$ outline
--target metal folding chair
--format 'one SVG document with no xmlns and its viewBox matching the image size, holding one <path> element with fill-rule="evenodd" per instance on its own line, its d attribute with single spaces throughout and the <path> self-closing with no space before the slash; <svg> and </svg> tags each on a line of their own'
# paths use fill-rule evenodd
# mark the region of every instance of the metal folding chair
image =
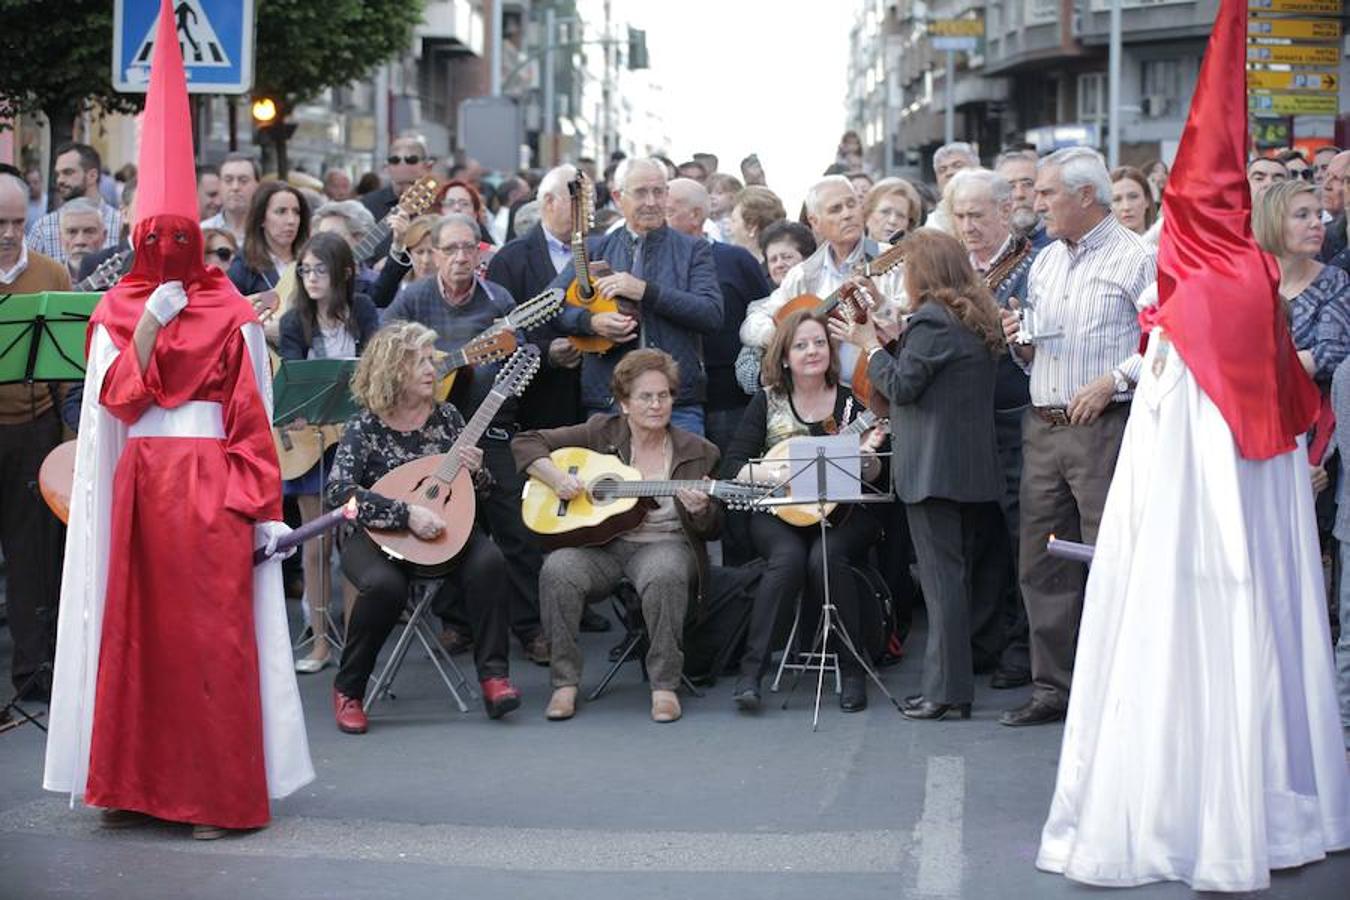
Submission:
<svg viewBox="0 0 1350 900">
<path fill-rule="evenodd" d="M 477 693 L 451 656 L 439 642 L 430 605 L 443 584 L 441 578 L 411 578 L 410 582 L 407 620 L 389 657 L 365 695 L 363 710 L 368 714 L 378 700 L 386 696 L 397 699 L 390 689 L 400 670 L 414 638 L 420 643 L 460 711 L 467 712 L 469 708 L 461 695 L 461 690 L 475 702 L 479 699 Z"/>
<path fill-rule="evenodd" d="M 611 598 L 615 612 L 626 630 L 625 642 L 618 656 L 596 688 L 587 695 L 587 701 L 593 701 L 601 695 L 624 664 L 635 658 L 639 663 L 643 682 L 649 680 L 644 656 L 649 648 L 649 639 L 646 625 L 642 615 L 640 598 L 632 584 L 625 579 L 614 591 Z M 704 696 L 682 672 L 681 681 L 684 688 L 697 697 Z"/>
</svg>

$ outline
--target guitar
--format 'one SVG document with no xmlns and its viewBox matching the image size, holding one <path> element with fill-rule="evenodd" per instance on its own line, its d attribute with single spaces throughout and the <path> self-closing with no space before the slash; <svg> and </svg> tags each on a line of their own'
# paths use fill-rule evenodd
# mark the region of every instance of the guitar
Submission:
<svg viewBox="0 0 1350 900">
<path fill-rule="evenodd" d="M 548 549 L 600 545 L 641 525 L 654 503 L 651 498 L 672 496 L 681 488 L 707 492 L 735 509 L 760 509 L 754 504 L 768 493 L 764 487 L 741 481 L 678 480 L 644 480 L 639 470 L 623 463 L 618 456 L 601 454 L 579 446 L 554 450 L 549 457 L 558 468 L 579 478 L 586 486 L 586 493 L 565 501 L 542 480 L 532 477 L 526 482 L 522 495 L 522 518 L 526 526 L 541 537 L 541 543 Z"/>
<path fill-rule="evenodd" d="M 395 531 L 367 529 L 367 534 L 391 558 L 409 562 L 420 576 L 433 577 L 444 574 L 469 538 L 475 519 L 476 501 L 471 472 L 458 461 L 459 450 L 477 445 L 500 406 L 511 396 L 521 394 L 540 366 L 540 350 L 532 344 L 524 344 L 503 364 L 490 391 L 447 453 L 428 456 L 406 463 L 389 472 L 372 486 L 373 491 L 389 498 L 424 507 L 436 512 L 446 523 L 445 529 L 433 540 L 420 539 L 408 529 Z"/>
<path fill-rule="evenodd" d="M 410 219 L 422 214 L 434 203 L 440 185 L 433 176 L 428 175 L 420 178 L 405 190 L 398 200 L 397 205 Z M 353 252 L 358 265 L 372 257 L 377 249 L 392 232 L 387 220 L 382 220 L 366 233 L 358 243 Z"/>
<path fill-rule="evenodd" d="M 885 417 L 889 412 L 889 400 L 871 384 L 868 370 L 869 356 L 860 352 L 852 370 L 850 384 L 852 393 L 869 410 L 879 417 Z M 869 317 L 868 305 L 861 295 L 861 290 L 857 285 L 847 282 L 839 287 L 839 303 L 838 308 L 844 317 L 856 324 L 861 324 L 867 321 Z"/>
<path fill-rule="evenodd" d="M 546 290 L 535 297 L 516 306 L 502 319 L 494 323 L 462 348 L 447 355 L 438 366 L 439 379 L 436 395 L 437 402 L 446 402 L 461 372 L 472 374 L 468 367 L 508 356 L 516 349 L 517 338 L 507 327 L 519 331 L 531 328 L 550 319 L 560 311 L 563 304 L 563 292 L 555 288 Z M 490 339 L 497 341 L 499 346 L 495 355 L 484 358 L 475 358 L 466 353 L 466 348 L 481 347 L 480 342 Z"/>
<path fill-rule="evenodd" d="M 783 521 L 794 526 L 807 526 L 817 524 L 821 519 L 822 506 L 816 503 L 770 506 L 771 511 Z M 799 446 L 795 437 L 778 443 L 764 455 L 765 462 L 781 462 L 788 465 L 798 466 L 802 464 L 800 454 L 793 456 L 794 446 Z M 869 429 L 885 421 L 868 409 L 864 409 L 862 413 L 846 426 L 834 433 L 841 435 L 861 435 Z M 837 503 L 829 502 L 823 505 L 824 516 L 829 517 L 837 507 Z M 790 490 L 790 486 L 785 486 L 784 490 Z"/>
<path fill-rule="evenodd" d="M 104 291 L 112 287 L 125 273 L 125 268 L 132 258 L 134 251 L 129 248 L 117 252 L 104 261 L 88 276 L 76 284 L 71 290 L 77 292 L 95 292 Z"/>
<path fill-rule="evenodd" d="M 811 310 L 813 316 L 824 316 L 833 312 L 839 304 L 841 296 L 848 281 L 822 299 L 812 294 L 803 294 L 791 299 L 774 313 L 775 325 L 779 325 L 795 312 L 802 310 Z M 871 277 L 885 274 L 903 262 L 904 252 L 901 246 L 897 244 L 870 261 L 866 261 L 854 269 L 853 274 Z"/>
<path fill-rule="evenodd" d="M 588 176 L 580 172 L 568 185 L 573 218 L 571 246 L 576 277 L 566 290 L 565 303 L 569 306 L 583 308 L 594 314 L 611 313 L 636 314 L 635 306 L 629 301 L 600 296 L 595 286 L 595 271 L 607 274 L 608 266 L 603 263 L 590 263 L 586 247 L 586 234 L 593 221 L 593 192 Z M 614 341 L 598 335 L 568 337 L 578 351 L 585 353 L 605 353 L 615 345 Z"/>
</svg>

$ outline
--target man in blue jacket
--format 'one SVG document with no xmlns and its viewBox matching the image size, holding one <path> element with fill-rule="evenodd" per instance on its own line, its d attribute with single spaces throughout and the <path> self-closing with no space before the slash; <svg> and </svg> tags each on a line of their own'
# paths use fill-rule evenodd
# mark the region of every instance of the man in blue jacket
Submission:
<svg viewBox="0 0 1350 900">
<path fill-rule="evenodd" d="M 653 159 L 626 159 L 615 173 L 614 199 L 625 218 L 624 226 L 588 242 L 588 259 L 605 261 L 613 271 L 594 280 L 599 297 L 619 299 L 626 311 L 594 313 L 582 307 L 567 307 L 556 322 L 564 334 L 603 336 L 616 344 L 604 354 L 587 353 L 582 362 L 582 403 L 587 415 L 614 410 L 615 404 L 609 385 L 617 361 L 636 346 L 665 350 L 679 363 L 681 380 L 671 423 L 702 436 L 707 383 L 702 346 L 703 336 L 714 333 L 722 323 L 723 301 L 710 248 L 705 241 L 677 233 L 666 226 L 667 185 L 665 167 Z M 552 284 L 564 288 L 574 280 L 574 266 L 569 263 Z"/>
</svg>

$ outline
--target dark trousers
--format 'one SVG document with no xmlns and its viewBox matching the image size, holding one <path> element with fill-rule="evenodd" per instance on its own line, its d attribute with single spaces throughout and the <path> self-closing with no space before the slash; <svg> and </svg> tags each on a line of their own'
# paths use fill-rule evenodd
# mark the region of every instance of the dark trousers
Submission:
<svg viewBox="0 0 1350 900">
<path fill-rule="evenodd" d="M 359 592 L 347 628 L 347 638 L 334 687 L 351 698 L 362 698 L 379 653 L 408 602 L 409 576 L 406 568 L 385 555 L 364 532 L 359 529 L 345 539 L 341 554 L 341 569 Z M 475 664 L 480 679 L 508 675 L 508 633 L 505 601 L 502 594 L 505 564 L 500 549 L 476 527 L 431 606 L 438 614 L 452 602 L 466 613 L 474 641 Z"/>
<path fill-rule="evenodd" d="M 794 527 L 769 514 L 758 514 L 750 520 L 750 534 L 753 545 L 767 563 L 754 597 L 740 670 L 745 677 L 760 677 L 765 673 L 772 650 L 771 644 L 780 618 L 789 614 L 799 593 L 803 596 L 800 634 L 808 644 L 824 600 L 823 561 L 819 526 Z M 838 612 L 838 618 L 861 653 L 874 645 L 881 626 L 880 611 L 862 602 L 850 567 L 864 562 L 881 529 L 871 512 L 855 506 L 846 512 L 840 524 L 829 528 L 827 541 L 831 599 Z M 860 671 L 852 656 L 837 645 L 841 670 Z"/>
<path fill-rule="evenodd" d="M 1010 672 L 1030 672 L 1030 658 L 1028 625 L 1018 577 L 1018 558 L 1020 539 L 1020 488 L 1023 462 L 1022 443 L 1023 422 L 1026 407 L 1010 410 L 995 410 L 995 420 L 997 449 L 1005 477 L 1005 492 L 1000 504 L 1007 535 L 1007 566 L 1009 578 L 1002 596 L 1002 617 L 1006 638 L 999 664 L 1001 668 Z"/>
<path fill-rule="evenodd" d="M 63 551 L 63 528 L 41 498 L 37 490 L 38 471 L 47 453 L 61 442 L 61 423 L 54 409 L 31 422 L 0 426 L 0 542 L 8 569 L 6 596 L 9 626 L 14 645 L 11 674 L 16 689 L 53 657 Z"/>
<path fill-rule="evenodd" d="M 992 523 L 995 534 L 1002 531 L 1002 519 L 996 504 L 959 503 L 943 499 L 930 499 L 905 506 L 917 558 L 928 620 L 927 643 L 922 676 L 922 695 L 930 701 L 949 704 L 968 703 L 973 699 L 973 667 L 971 629 L 972 598 L 982 591 L 1002 583 L 1002 573 L 982 571 L 978 565 L 981 543 L 985 542 Z"/>
<path fill-rule="evenodd" d="M 739 566 L 749 562 L 756 557 L 749 535 L 751 512 L 728 510 L 724 515 L 721 537 L 723 565 L 729 567 Z M 728 448 L 748 403 L 733 408 L 717 409 L 705 409 L 705 437 L 717 446 L 725 459 Z"/>
<path fill-rule="evenodd" d="M 1020 497 L 1019 577 L 1029 624 L 1033 697 L 1041 703 L 1067 708 L 1087 570 L 1082 563 L 1052 557 L 1045 551 L 1049 535 L 1094 544 L 1128 416 L 1128 403 L 1109 405 L 1101 417 L 1090 425 L 1052 425 L 1029 411 L 1024 419 L 1023 466 Z"/>
<path fill-rule="evenodd" d="M 916 560 L 904 504 L 897 501 L 874 507 L 884 523 L 884 543 L 877 548 L 877 566 L 892 595 L 892 609 L 895 634 L 901 642 L 905 642 L 912 627 L 913 613 L 922 598 L 911 572 L 911 564 Z"/>
<path fill-rule="evenodd" d="M 524 480 L 517 470 L 510 452 L 509 440 L 486 437 L 479 443 L 484 452 L 484 464 L 493 477 L 493 485 L 486 498 L 479 497 L 478 523 L 487 531 L 505 559 L 505 580 L 508 585 L 510 631 L 525 645 L 542 632 L 539 602 L 539 576 L 544 555 L 541 546 L 525 526 L 521 517 L 521 496 Z M 452 614 L 448 617 L 451 622 L 461 625 L 467 624 Z M 493 588 L 500 592 L 505 585 L 500 583 Z"/>
</svg>

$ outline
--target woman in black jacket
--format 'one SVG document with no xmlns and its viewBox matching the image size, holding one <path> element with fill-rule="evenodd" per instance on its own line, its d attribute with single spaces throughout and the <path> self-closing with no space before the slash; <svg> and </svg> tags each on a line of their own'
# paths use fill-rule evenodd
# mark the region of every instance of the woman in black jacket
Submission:
<svg viewBox="0 0 1350 900">
<path fill-rule="evenodd" d="M 283 360 L 358 357 L 379 326 L 378 311 L 366 295 L 355 293 L 356 265 L 348 243 L 337 233 L 319 233 L 309 240 L 298 254 L 297 283 L 287 311 L 280 322 L 280 355 Z M 296 663 L 298 673 L 318 672 L 332 661 L 327 638 L 326 615 L 328 597 L 318 597 L 322 567 L 328 558 L 331 543 L 326 539 L 305 544 L 303 557 L 310 626 L 314 637 L 310 655 Z M 322 483 L 331 464 L 334 447 L 330 447 L 308 472 L 283 483 L 283 494 L 295 497 L 304 523 L 320 515 Z M 298 420 L 292 428 L 305 428 L 308 424 Z"/>
<path fill-rule="evenodd" d="M 907 700 L 902 712 L 913 719 L 938 719 L 953 711 L 968 719 L 973 692 L 970 624 L 972 585 L 980 574 L 973 571 L 975 541 L 993 503 L 1004 492 L 1004 480 L 996 449 L 993 410 L 997 357 L 1005 351 L 998 308 L 957 240 L 934 230 L 922 229 L 906 237 L 904 282 L 913 310 L 894 356 L 881 347 L 872 323 L 831 322 L 833 336 L 853 343 L 869 356 L 868 371 L 873 387 L 890 399 L 894 479 L 898 499 L 906 505 L 928 617 L 928 635 L 921 694 Z"/>
<path fill-rule="evenodd" d="M 310 210 L 304 196 L 295 188 L 283 182 L 266 182 L 254 194 L 246 220 L 243 246 L 226 271 L 229 279 L 244 296 L 255 302 L 256 295 L 277 288 L 285 269 L 296 262 L 300 248 L 308 241 Z M 291 297 L 279 297 L 280 307 L 270 321 L 285 311 Z M 275 332 L 268 328 L 269 341 L 275 341 Z"/>
</svg>

